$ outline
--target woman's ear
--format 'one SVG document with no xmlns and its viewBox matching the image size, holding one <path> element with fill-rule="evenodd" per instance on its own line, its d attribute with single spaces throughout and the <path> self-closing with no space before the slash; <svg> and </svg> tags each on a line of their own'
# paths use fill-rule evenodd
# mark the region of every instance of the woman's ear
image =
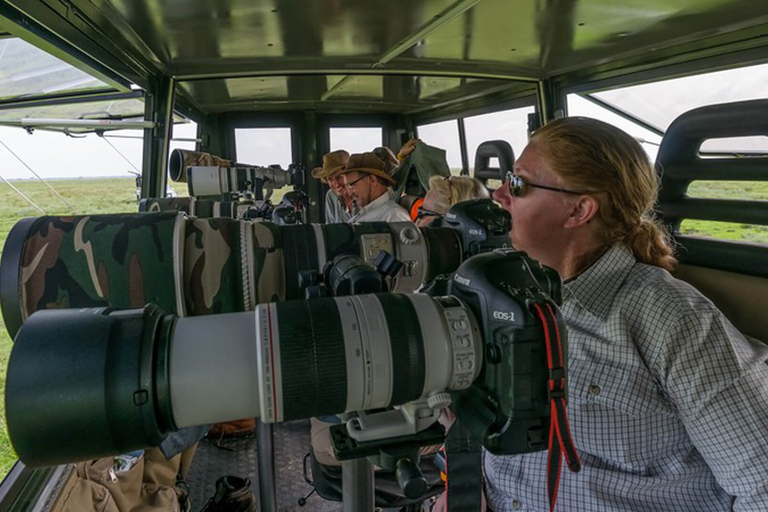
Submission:
<svg viewBox="0 0 768 512">
<path fill-rule="evenodd" d="M 597 215 L 598 209 L 598 203 L 597 199 L 589 195 L 580 195 L 572 204 L 572 208 L 567 219 L 564 227 L 569 228 L 576 228 L 588 224 Z"/>
</svg>

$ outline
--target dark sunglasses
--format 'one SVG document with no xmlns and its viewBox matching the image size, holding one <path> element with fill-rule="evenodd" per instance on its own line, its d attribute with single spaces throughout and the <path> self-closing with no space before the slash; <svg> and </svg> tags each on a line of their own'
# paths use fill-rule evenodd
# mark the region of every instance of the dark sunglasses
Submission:
<svg viewBox="0 0 768 512">
<path fill-rule="evenodd" d="M 442 217 L 442 215 L 436 212 L 420 207 L 417 210 L 417 219 L 422 219 L 422 218 L 427 216 Z"/>
<path fill-rule="evenodd" d="M 586 192 L 576 191 L 546 186 L 532 183 L 524 181 L 521 177 L 515 174 L 511 171 L 507 171 L 505 181 L 508 183 L 510 194 L 515 197 L 522 197 L 525 193 L 526 187 L 531 187 L 562 193 L 578 195 L 584 194 Z"/>
</svg>

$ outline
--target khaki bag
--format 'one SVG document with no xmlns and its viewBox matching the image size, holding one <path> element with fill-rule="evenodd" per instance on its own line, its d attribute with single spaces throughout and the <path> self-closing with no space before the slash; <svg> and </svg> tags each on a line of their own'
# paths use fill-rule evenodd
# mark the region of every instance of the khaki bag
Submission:
<svg viewBox="0 0 768 512">
<path fill-rule="evenodd" d="M 108 457 L 76 464 L 72 474 L 64 486 L 52 510 L 56 512 L 180 512 L 179 497 L 183 492 L 175 486 L 177 474 L 186 476 L 196 449 L 195 445 L 167 461 L 159 448 L 147 449 L 132 468 L 122 472 L 114 472 L 114 458 Z"/>
</svg>

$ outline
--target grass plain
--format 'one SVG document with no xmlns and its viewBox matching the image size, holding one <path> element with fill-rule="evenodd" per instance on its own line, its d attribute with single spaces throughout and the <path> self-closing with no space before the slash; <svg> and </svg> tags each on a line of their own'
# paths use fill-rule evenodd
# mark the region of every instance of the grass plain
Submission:
<svg viewBox="0 0 768 512">
<path fill-rule="evenodd" d="M 49 215 L 70 215 L 74 214 L 136 212 L 138 208 L 135 189 L 134 178 L 111 178 L 109 179 L 75 179 L 50 181 L 49 183 L 73 208 L 69 207 L 44 184 L 39 181 L 14 181 L 10 183 Z M 12 342 L 0 318 L 0 388 L 4 394 L 0 402 L 0 477 L 4 476 L 15 462 L 16 456 L 8 438 L 5 417 L 4 396 L 6 373 Z M 0 183 L 0 254 L 4 245 L 8 233 L 16 222 L 23 218 L 42 215 L 43 214 L 4 183 Z"/>
<path fill-rule="evenodd" d="M 138 209 L 134 180 L 130 178 L 110 178 L 106 179 L 74 179 L 49 181 L 50 185 L 73 207 L 68 206 L 44 184 L 38 181 L 13 181 L 13 185 L 48 215 L 59 215 L 134 212 Z M 733 240 L 740 240 L 768 244 L 768 226 L 760 226 L 689 220 L 682 225 L 683 233 Z M 716 183 L 696 182 L 688 189 L 691 196 L 725 199 L 739 199 L 768 200 L 768 183 L 758 183 L 720 182 Z M 6 184 L 0 182 L 0 254 L 8 233 L 15 223 L 23 218 L 42 214 Z M 5 420 L 4 400 L 0 398 L 0 476 L 5 475 L 16 459 L 8 438 Z M 0 318 L 0 389 L 4 393 L 7 364 L 12 343 Z M 278 201 L 282 194 L 276 193 L 273 200 Z M 178 190 L 183 196 L 185 191 Z"/>
</svg>

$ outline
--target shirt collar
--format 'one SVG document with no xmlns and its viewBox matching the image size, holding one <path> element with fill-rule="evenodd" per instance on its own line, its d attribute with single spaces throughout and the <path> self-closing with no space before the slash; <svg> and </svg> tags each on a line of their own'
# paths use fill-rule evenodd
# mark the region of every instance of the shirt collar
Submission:
<svg viewBox="0 0 768 512">
<path fill-rule="evenodd" d="M 593 264 L 577 276 L 563 284 L 564 299 L 572 299 L 593 315 L 604 318 L 610 313 L 615 297 L 630 271 L 636 263 L 636 259 L 630 249 L 625 244 L 617 243 L 611 247 Z"/>
<path fill-rule="evenodd" d="M 387 202 L 391 199 L 391 192 L 388 188 L 388 190 L 376 199 L 364 207 L 360 209 L 357 215 L 359 216 L 366 212 L 373 210 L 381 206 Z"/>
</svg>

